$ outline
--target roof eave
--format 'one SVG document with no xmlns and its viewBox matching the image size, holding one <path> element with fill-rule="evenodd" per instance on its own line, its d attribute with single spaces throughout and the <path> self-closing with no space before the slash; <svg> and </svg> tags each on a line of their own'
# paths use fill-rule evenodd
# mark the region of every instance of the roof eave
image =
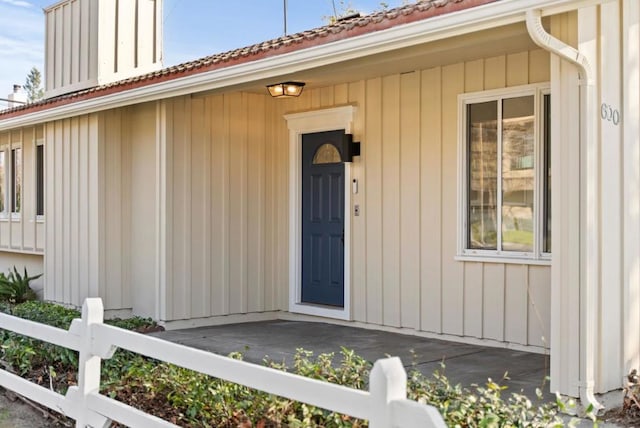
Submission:
<svg viewBox="0 0 640 428">
<path fill-rule="evenodd" d="M 262 59 L 191 75 L 96 97 L 0 120 L 0 131 L 25 126 L 136 104 L 193 93 L 224 88 L 294 73 L 339 62 L 381 53 L 523 21 L 527 10 L 533 9 L 542 10 L 543 15 L 550 15 L 612 0 L 510 0 L 491 3 L 440 16 L 436 19 L 427 19 L 333 42 Z"/>
</svg>

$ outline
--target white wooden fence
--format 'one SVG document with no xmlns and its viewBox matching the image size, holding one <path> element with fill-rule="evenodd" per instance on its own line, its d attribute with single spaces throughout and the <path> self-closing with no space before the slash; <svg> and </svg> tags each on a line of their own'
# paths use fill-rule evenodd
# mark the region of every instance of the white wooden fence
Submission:
<svg viewBox="0 0 640 428">
<path fill-rule="evenodd" d="M 75 350 L 79 352 L 78 385 L 70 388 L 65 396 L 28 381 L 4 370 L 0 370 L 0 385 L 76 420 L 76 427 L 108 427 L 113 420 L 131 427 L 177 427 L 175 425 L 100 394 L 99 389 L 101 359 L 111 359 L 117 347 L 252 388 L 341 413 L 368 420 L 371 428 L 394 427 L 400 428 L 429 427 L 446 427 L 436 408 L 406 399 L 406 373 L 398 357 L 378 360 L 371 371 L 370 392 L 357 390 L 217 355 L 103 324 L 103 308 L 101 299 L 86 299 L 82 309 L 82 318 L 74 320 L 68 331 L 0 313 L 0 328 Z"/>
</svg>

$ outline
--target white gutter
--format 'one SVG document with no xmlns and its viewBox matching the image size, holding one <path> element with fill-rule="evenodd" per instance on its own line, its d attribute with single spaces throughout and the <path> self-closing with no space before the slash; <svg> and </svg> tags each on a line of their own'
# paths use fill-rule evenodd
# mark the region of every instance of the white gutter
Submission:
<svg viewBox="0 0 640 428">
<path fill-rule="evenodd" d="M 0 131 L 23 126 L 30 126 L 49 121 L 161 99 L 241 85 L 291 74 L 323 66 L 416 45 L 523 21 L 525 12 L 533 8 L 542 10 L 544 15 L 560 13 L 582 6 L 598 3 L 602 0 L 510 0 L 496 2 L 428 19 L 326 44 L 254 61 L 175 79 L 163 82 L 76 102 L 3 120 L 0 119 Z"/>
<path fill-rule="evenodd" d="M 528 10 L 526 17 L 527 29 L 533 41 L 542 48 L 573 64 L 580 70 L 580 145 L 586 152 L 586 170 L 583 176 L 585 180 L 586 211 L 584 220 L 588 226 L 598 225 L 598 197 L 597 150 L 595 108 L 595 84 L 591 67 L 587 58 L 576 49 L 547 33 L 543 27 L 540 10 Z M 584 269 L 580 282 L 580 346 L 579 391 L 582 405 L 587 409 L 591 404 L 595 411 L 603 407 L 594 397 L 596 338 L 595 314 L 597 314 L 596 294 L 599 274 L 598 255 L 598 240 L 597 231 L 588 235 L 585 247 L 585 256 L 581 263 Z"/>
</svg>

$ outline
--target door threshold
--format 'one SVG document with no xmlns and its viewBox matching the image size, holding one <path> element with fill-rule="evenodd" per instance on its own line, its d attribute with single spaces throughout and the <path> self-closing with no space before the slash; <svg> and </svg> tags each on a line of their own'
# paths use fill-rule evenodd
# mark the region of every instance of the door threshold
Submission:
<svg viewBox="0 0 640 428">
<path fill-rule="evenodd" d="M 290 312 L 324 317 L 351 321 L 351 317 L 346 308 L 344 307 L 340 307 L 300 302 L 291 302 L 290 307 Z"/>
</svg>

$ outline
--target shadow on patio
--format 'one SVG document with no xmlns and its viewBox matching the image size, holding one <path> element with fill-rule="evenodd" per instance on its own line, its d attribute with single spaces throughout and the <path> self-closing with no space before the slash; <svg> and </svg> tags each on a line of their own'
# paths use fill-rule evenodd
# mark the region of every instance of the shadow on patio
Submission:
<svg viewBox="0 0 640 428">
<path fill-rule="evenodd" d="M 484 385 L 489 377 L 498 382 L 507 371 L 510 380 L 502 383 L 509 387 L 504 393 L 523 392 L 536 402 L 535 389 L 542 386 L 545 377 L 548 373 L 548 356 L 514 350 L 479 346 L 387 332 L 321 323 L 279 320 L 236 324 L 159 332 L 152 334 L 165 340 L 224 355 L 237 351 L 243 352 L 246 361 L 261 363 L 265 355 L 278 362 L 284 361 L 290 366 L 297 348 L 303 348 L 316 354 L 331 352 L 339 353 L 341 346 L 355 350 L 357 354 L 372 362 L 388 355 L 400 357 L 408 372 L 413 365 L 427 376 L 440 367 L 440 362 L 444 360 L 446 367 L 445 374 L 454 383 L 461 383 L 464 387 L 473 384 Z M 548 392 L 548 381 L 542 389 L 548 399 L 555 398 Z"/>
</svg>

